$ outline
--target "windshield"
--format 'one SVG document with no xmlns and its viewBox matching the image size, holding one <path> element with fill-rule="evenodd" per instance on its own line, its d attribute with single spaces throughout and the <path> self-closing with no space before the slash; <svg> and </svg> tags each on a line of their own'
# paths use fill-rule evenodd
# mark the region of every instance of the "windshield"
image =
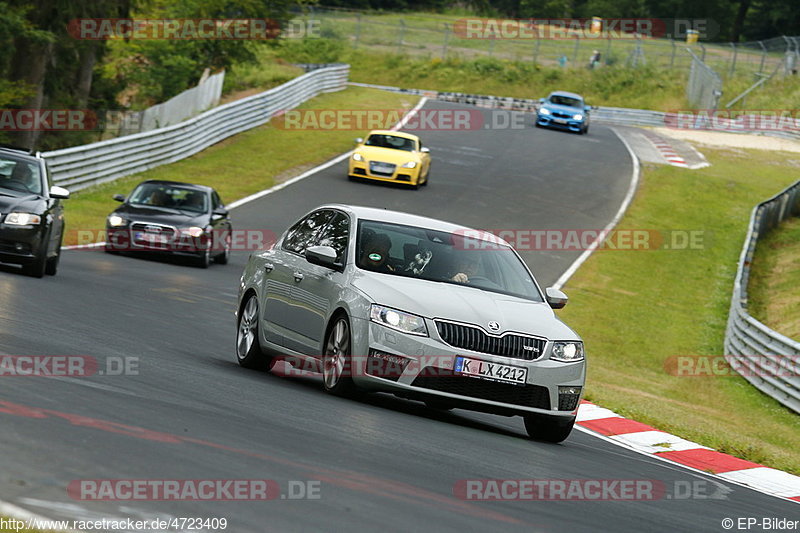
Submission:
<svg viewBox="0 0 800 533">
<path fill-rule="evenodd" d="M 361 220 L 358 229 L 356 263 L 359 268 L 375 272 L 466 286 L 482 290 L 506 294 L 539 302 L 544 301 L 533 279 L 515 252 L 507 246 L 480 241 L 468 236 L 402 225 L 366 220 Z"/>
<path fill-rule="evenodd" d="M 582 108 L 583 106 L 582 100 L 566 96 L 556 95 L 550 95 L 549 101 L 553 104 L 567 106 L 569 107 Z"/>
<path fill-rule="evenodd" d="M 38 163 L 27 161 L 21 158 L 17 158 L 3 154 L 0 158 L 0 188 L 25 193 L 30 193 L 41 195 L 43 189 L 40 169 Z"/>
<path fill-rule="evenodd" d="M 372 134 L 367 139 L 365 143 L 366 146 L 372 146 L 395 149 L 406 151 L 414 151 L 416 142 L 412 139 L 398 136 L 383 134 Z"/>
<path fill-rule="evenodd" d="M 193 189 L 169 184 L 155 183 L 145 183 L 138 186 L 130 196 L 128 203 L 132 205 L 141 205 L 175 209 L 200 213 L 208 211 L 208 195 L 204 192 Z"/>
</svg>

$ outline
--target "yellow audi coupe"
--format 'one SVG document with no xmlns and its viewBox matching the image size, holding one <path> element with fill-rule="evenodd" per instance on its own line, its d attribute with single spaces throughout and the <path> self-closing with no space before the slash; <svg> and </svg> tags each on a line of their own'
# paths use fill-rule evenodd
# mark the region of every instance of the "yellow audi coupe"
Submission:
<svg viewBox="0 0 800 533">
<path fill-rule="evenodd" d="M 349 170 L 348 175 L 351 180 L 364 179 L 407 184 L 416 189 L 422 185 L 427 185 L 431 162 L 428 148 L 422 146 L 421 140 L 415 135 L 398 131 L 384 130 L 372 130 L 366 139 L 356 138 L 357 145 L 349 161 Z"/>
</svg>

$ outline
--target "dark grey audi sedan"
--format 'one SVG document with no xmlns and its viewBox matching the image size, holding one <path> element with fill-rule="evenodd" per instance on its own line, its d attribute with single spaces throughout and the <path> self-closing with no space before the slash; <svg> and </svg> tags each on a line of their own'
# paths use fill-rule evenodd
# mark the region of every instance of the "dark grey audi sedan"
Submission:
<svg viewBox="0 0 800 533">
<path fill-rule="evenodd" d="M 509 416 L 521 414 L 530 437 L 555 443 L 566 439 L 573 427 L 585 381 L 585 359 L 582 339 L 554 315 L 553 309 L 565 306 L 568 297 L 552 287 L 543 292 L 522 259 L 510 245 L 493 235 L 433 219 L 380 209 L 328 204 L 309 213 L 293 224 L 270 250 L 251 255 L 240 280 L 237 317 L 236 356 L 242 367 L 262 367 L 278 353 L 297 368 L 321 372 L 325 390 L 336 395 L 350 395 L 359 391 L 380 391 L 426 402 L 430 407 L 439 409 L 462 408 Z"/>
</svg>

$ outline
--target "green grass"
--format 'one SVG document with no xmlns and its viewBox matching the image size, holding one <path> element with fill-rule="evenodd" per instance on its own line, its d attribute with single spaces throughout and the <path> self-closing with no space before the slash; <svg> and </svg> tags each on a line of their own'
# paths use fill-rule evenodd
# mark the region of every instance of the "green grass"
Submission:
<svg viewBox="0 0 800 533">
<path fill-rule="evenodd" d="M 793 339 L 800 340 L 800 216 L 786 220 L 759 241 L 752 265 L 748 293 L 748 309 L 751 315 L 775 330 Z"/>
<path fill-rule="evenodd" d="M 136 184 L 145 179 L 169 179 L 213 186 L 217 189 L 224 201 L 229 202 L 267 188 L 284 179 L 316 165 L 352 148 L 354 138 L 363 135 L 364 131 L 334 130 L 281 130 L 271 122 L 265 125 L 243 133 L 215 145 L 192 157 L 178 162 L 77 192 L 66 203 L 67 231 L 64 244 L 75 244 L 78 230 L 93 231 L 95 235 L 105 227 L 105 217 L 119 204 L 110 197 L 115 193 L 128 194 Z M 343 91 L 321 95 L 300 106 L 301 109 L 399 109 L 416 105 L 417 97 L 361 88 L 349 88 Z"/>
<path fill-rule="evenodd" d="M 454 56 L 443 59 L 438 55 L 419 55 L 399 54 L 393 49 L 381 51 L 373 47 L 362 46 L 355 48 L 344 40 L 332 38 L 286 40 L 277 52 L 280 57 L 292 62 L 322 62 L 339 61 L 351 64 L 351 81 L 403 87 L 525 98 L 539 98 L 554 90 L 569 90 L 583 94 L 589 104 L 596 105 L 626 107 L 670 111 L 691 108 L 686 100 L 685 87 L 688 74 L 686 69 L 671 69 L 649 63 L 641 68 L 628 68 L 623 66 L 605 67 L 593 71 L 584 68 L 570 69 L 535 64 L 529 60 L 512 61 L 491 57 L 474 57 Z M 800 76 L 772 80 L 749 96 L 743 104 L 750 109 L 795 109 L 800 92 Z M 742 74 L 725 81 L 722 104 L 731 100 L 755 81 L 750 74 Z"/>
<path fill-rule="evenodd" d="M 797 444 L 800 440 L 800 417 L 759 392 L 740 377 L 682 377 L 669 374 L 664 366 L 670 356 L 685 355 L 717 356 L 723 353 L 723 340 L 736 267 L 751 207 L 791 184 L 795 171 L 784 153 L 704 149 L 704 153 L 713 166 L 698 170 L 646 166 L 637 196 L 618 228 L 666 230 L 697 230 L 705 232 L 704 248 L 691 250 L 597 251 L 565 286 L 572 302 L 559 315 L 586 340 L 589 366 L 587 398 L 624 415 L 720 451 L 797 474 L 800 470 Z"/>
</svg>

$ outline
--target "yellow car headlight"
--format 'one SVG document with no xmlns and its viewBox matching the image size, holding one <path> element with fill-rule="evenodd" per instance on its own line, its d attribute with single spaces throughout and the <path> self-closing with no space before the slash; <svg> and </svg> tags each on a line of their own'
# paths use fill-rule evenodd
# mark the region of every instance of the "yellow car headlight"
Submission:
<svg viewBox="0 0 800 533">
<path fill-rule="evenodd" d="M 364 161 L 364 159 L 362 155 L 360 153 L 356 152 L 355 152 L 352 157 L 354 161 Z"/>
<path fill-rule="evenodd" d="M 417 166 L 417 162 L 415 161 L 410 161 L 402 165 L 402 168 L 407 168 L 412 169 L 416 167 Z"/>
</svg>

